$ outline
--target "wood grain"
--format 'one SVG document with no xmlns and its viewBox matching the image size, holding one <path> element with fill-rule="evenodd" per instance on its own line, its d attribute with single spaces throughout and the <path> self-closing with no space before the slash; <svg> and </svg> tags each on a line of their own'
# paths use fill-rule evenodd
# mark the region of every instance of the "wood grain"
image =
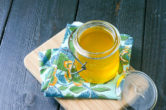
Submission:
<svg viewBox="0 0 166 110">
<path fill-rule="evenodd" d="M 0 43 L 3 36 L 3 33 L 7 22 L 8 16 L 10 13 L 10 9 L 12 4 L 12 0 L 7 0 L 9 1 L 4 0 L 0 0 Z"/>
<path fill-rule="evenodd" d="M 117 110 L 121 109 L 125 104 L 126 106 L 126 101 L 124 100 L 121 101 L 113 100 L 89 99 L 65 99 L 57 98 L 56 100 L 61 103 L 61 104 L 65 109 L 70 110 Z M 25 57 L 24 62 L 25 66 L 40 83 L 42 82 L 42 81 L 40 77 L 39 66 L 38 56 L 38 52 L 43 51 L 49 49 L 55 48 L 59 48 L 63 39 L 65 33 L 65 29 L 54 36 L 43 44 L 34 50 Z M 147 88 L 147 81 L 146 83 L 145 79 L 140 78 L 140 79 L 135 81 L 135 84 L 142 85 L 144 85 L 145 88 Z M 133 101 L 136 97 L 136 93 L 135 95 L 134 92 L 130 91 L 129 98 L 128 97 L 129 102 Z M 135 80 L 134 78 L 133 80 Z"/>
<path fill-rule="evenodd" d="M 166 75 L 166 26 L 166 1 L 164 0 L 159 0 L 157 1 L 153 0 L 151 1 L 147 0 L 146 13 L 145 30 L 144 41 L 143 56 L 142 71 L 144 71 L 146 73 L 153 79 L 157 86 L 159 94 L 158 99 L 158 101 L 155 109 L 158 110 L 165 110 L 166 108 L 166 79 L 165 81 Z"/>
<path fill-rule="evenodd" d="M 85 0 L 80 0 L 78 9 L 77 14 L 76 20 L 84 22 L 91 20 L 98 19 L 107 21 L 115 25 L 121 33 L 125 33 L 131 35 L 134 39 L 135 42 L 134 43 L 132 51 L 131 65 L 136 69 L 141 69 L 141 65 L 142 61 L 141 62 L 142 56 L 142 46 L 144 26 L 144 16 L 145 4 L 145 0 L 104 0 L 104 3 L 103 0 L 89 0 L 83 1 Z"/>
<path fill-rule="evenodd" d="M 10 14 L 5 29 L 2 42 L 0 49 L 0 88 L 1 86 L 0 93 L 0 110 L 47 110 L 45 109 L 54 110 L 58 109 L 59 104 L 52 98 L 48 98 L 44 97 L 40 90 L 40 85 L 36 79 L 25 69 L 23 62 L 25 55 L 49 38 L 63 27 L 63 29 L 68 22 L 73 22 L 74 18 L 77 1 L 55 0 L 14 0 L 12 6 Z M 10 2 L 5 0 L 4 4 L 5 3 Z"/>
</svg>

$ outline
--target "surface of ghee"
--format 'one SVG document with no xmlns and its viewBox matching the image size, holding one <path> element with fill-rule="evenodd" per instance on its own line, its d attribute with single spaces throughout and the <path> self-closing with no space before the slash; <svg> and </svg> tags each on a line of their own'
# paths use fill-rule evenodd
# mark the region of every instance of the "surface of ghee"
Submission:
<svg viewBox="0 0 166 110">
<path fill-rule="evenodd" d="M 102 27 L 96 26 L 97 27 L 93 27 L 89 28 L 83 32 L 80 36 L 78 41 L 81 47 L 87 51 L 90 52 L 104 52 L 108 50 L 113 47 L 114 43 L 113 37 L 112 36 L 107 30 Z"/>
</svg>

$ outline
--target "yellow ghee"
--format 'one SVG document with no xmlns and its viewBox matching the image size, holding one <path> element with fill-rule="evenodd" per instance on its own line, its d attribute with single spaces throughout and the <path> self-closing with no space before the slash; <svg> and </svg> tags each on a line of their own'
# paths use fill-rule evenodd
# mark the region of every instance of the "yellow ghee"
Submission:
<svg viewBox="0 0 166 110">
<path fill-rule="evenodd" d="M 86 70 L 84 70 L 79 73 L 80 75 L 85 81 L 93 83 L 104 83 L 110 80 L 115 77 L 118 71 L 119 65 L 119 52 L 118 49 L 115 53 L 108 57 L 104 58 L 99 58 L 97 59 L 93 58 L 89 58 L 82 55 L 78 52 L 76 50 L 76 57 L 83 63 L 87 62 L 86 66 Z M 89 28 L 82 32 L 79 38 L 78 39 L 78 43 L 80 46 L 80 47 L 89 52 L 96 53 L 98 54 L 95 54 L 99 57 L 100 56 L 108 56 L 113 50 L 113 49 L 109 52 L 105 52 L 107 51 L 112 48 L 113 48 L 115 42 L 111 33 L 106 29 L 102 27 L 98 26 L 94 26 L 94 27 Z M 77 70 L 80 70 L 81 66 L 81 65 L 76 59 L 75 62 Z M 89 56 L 90 57 L 91 57 L 90 53 Z M 94 58 L 94 55 L 93 56 Z"/>
<path fill-rule="evenodd" d="M 104 51 L 108 50 L 113 47 L 114 43 L 113 37 L 112 36 L 107 30 L 102 27 L 96 26 L 97 27 L 93 27 L 89 28 L 83 32 L 80 36 L 78 41 L 81 47 L 86 50 L 90 52 L 106 52 Z"/>
</svg>

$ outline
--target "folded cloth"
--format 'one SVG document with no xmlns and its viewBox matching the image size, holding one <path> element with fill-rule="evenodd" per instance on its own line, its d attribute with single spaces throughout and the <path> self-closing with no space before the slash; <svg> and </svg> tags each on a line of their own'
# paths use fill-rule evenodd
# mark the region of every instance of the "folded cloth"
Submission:
<svg viewBox="0 0 166 110">
<path fill-rule="evenodd" d="M 40 71 L 40 75 L 42 80 L 42 84 L 41 89 L 44 93 L 44 95 L 49 97 L 68 98 L 92 98 L 113 99 L 120 99 L 121 95 L 116 91 L 116 87 L 118 80 L 122 74 L 126 73 L 129 68 L 129 64 L 130 60 L 133 38 L 126 34 L 121 34 L 121 44 L 119 49 L 120 53 L 120 64 L 119 71 L 114 79 L 111 80 L 106 83 L 102 84 L 95 84 L 87 82 L 86 82 L 80 77 L 78 73 L 74 74 L 69 73 L 74 71 L 75 73 L 76 69 L 72 66 L 72 71 L 70 71 L 69 65 L 75 60 L 71 53 L 70 52 L 68 46 L 68 39 L 72 32 L 84 23 L 79 22 L 75 22 L 71 24 L 66 25 L 66 31 L 63 42 L 60 48 L 53 49 L 49 49 L 45 51 L 39 52 Z"/>
</svg>

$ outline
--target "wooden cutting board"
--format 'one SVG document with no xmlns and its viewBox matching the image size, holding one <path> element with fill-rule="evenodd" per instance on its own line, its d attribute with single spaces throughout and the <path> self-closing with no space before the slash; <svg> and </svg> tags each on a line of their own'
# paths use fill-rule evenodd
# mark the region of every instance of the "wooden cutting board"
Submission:
<svg viewBox="0 0 166 110">
<path fill-rule="evenodd" d="M 120 109 L 126 104 L 125 101 L 110 100 L 100 99 L 68 99 L 54 98 L 67 110 L 118 110 Z M 42 81 L 40 77 L 39 67 L 38 58 L 38 53 L 39 51 L 43 51 L 49 49 L 55 48 L 59 48 L 63 39 L 65 33 L 65 29 L 64 29 L 50 39 L 37 48 L 31 52 L 25 57 L 24 62 L 25 66 L 37 80 L 41 83 Z M 131 102 L 134 96 L 135 98 L 135 96 L 131 94 L 130 98 Z"/>
</svg>

